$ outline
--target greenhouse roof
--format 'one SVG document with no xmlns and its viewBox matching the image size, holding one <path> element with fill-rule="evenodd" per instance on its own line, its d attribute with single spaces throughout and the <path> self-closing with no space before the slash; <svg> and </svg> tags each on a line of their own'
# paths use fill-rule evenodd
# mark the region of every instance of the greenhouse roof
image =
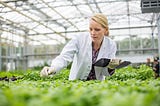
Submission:
<svg viewBox="0 0 160 106">
<path fill-rule="evenodd" d="M 110 35 L 113 39 L 118 40 L 131 36 L 149 36 L 153 33 L 157 36 L 157 20 L 159 13 L 142 13 L 141 8 L 141 0 L 0 0 L 0 22 L 1 26 L 0 31 L 1 42 L 5 41 L 8 42 L 13 42 L 16 44 L 20 44 L 26 42 L 29 44 L 45 44 L 43 45 L 58 44 L 65 43 L 69 39 L 77 35 L 78 34 L 82 34 L 87 33 L 88 29 L 88 21 L 89 17 L 95 13 L 102 13 L 107 15 L 109 23 L 110 31 Z"/>
</svg>

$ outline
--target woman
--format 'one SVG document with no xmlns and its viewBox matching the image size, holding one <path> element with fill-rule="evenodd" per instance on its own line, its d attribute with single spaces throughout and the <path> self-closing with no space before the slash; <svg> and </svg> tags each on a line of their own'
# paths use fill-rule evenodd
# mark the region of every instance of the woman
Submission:
<svg viewBox="0 0 160 106">
<path fill-rule="evenodd" d="M 70 41 L 69 42 L 63 49 L 59 56 L 56 57 L 52 62 L 51 67 L 44 67 L 40 73 L 41 76 L 47 76 L 51 74 L 54 74 L 66 67 L 72 62 L 72 66 L 70 71 L 69 80 L 73 80 L 77 79 L 84 80 L 96 80 L 94 79 L 101 80 L 105 80 L 105 76 L 109 76 L 108 69 L 107 67 L 98 67 L 93 65 L 96 61 L 102 58 L 106 58 L 111 59 L 115 58 L 116 50 L 117 50 L 115 42 L 108 37 L 109 36 L 109 32 L 108 21 L 105 15 L 98 13 L 91 17 L 89 24 L 89 29 L 90 35 L 82 35 L 78 36 Z"/>
</svg>

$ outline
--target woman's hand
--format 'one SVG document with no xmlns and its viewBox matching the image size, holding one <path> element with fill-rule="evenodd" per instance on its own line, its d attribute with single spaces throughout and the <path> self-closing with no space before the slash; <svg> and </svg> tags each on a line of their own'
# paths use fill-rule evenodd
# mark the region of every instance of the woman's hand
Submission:
<svg viewBox="0 0 160 106">
<path fill-rule="evenodd" d="M 115 69 L 115 67 L 119 65 L 121 62 L 121 60 L 119 59 L 112 59 L 109 63 L 109 65 L 107 67 L 111 69 Z"/>
<path fill-rule="evenodd" d="M 56 73 L 54 68 L 52 67 L 45 66 L 41 71 L 40 74 L 41 77 L 47 77 L 48 75 L 55 74 Z"/>
</svg>

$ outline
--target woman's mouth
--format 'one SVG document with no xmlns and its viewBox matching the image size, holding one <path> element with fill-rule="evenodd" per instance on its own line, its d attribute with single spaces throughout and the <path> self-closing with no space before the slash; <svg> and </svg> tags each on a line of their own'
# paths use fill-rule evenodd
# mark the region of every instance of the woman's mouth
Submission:
<svg viewBox="0 0 160 106">
<path fill-rule="evenodd" d="M 92 36 L 93 39 L 96 39 L 98 37 L 94 37 Z"/>
</svg>

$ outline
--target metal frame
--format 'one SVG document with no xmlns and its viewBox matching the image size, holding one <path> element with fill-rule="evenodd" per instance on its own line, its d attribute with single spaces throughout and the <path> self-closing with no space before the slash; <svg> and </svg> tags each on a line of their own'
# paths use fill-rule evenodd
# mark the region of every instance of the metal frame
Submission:
<svg viewBox="0 0 160 106">
<path fill-rule="evenodd" d="M 23 52 L 21 57 L 7 56 L 9 55 L 2 56 L 2 49 L 0 46 L 0 62 L 2 61 L 1 57 L 6 58 L 7 62 L 8 60 L 13 58 L 17 59 L 24 60 L 24 66 L 27 66 L 27 59 L 31 56 L 36 56 L 42 54 L 41 56 L 48 54 L 50 54 L 50 51 L 46 51 L 42 53 L 33 54 L 30 51 L 36 50 L 32 46 L 36 45 L 43 46 L 48 48 L 56 44 L 63 45 L 67 42 L 78 33 L 88 33 L 87 27 L 88 17 L 94 13 L 100 12 L 107 15 L 109 21 L 110 31 L 110 36 L 114 39 L 118 38 L 118 36 L 123 37 L 132 37 L 132 35 L 140 36 L 145 35 L 148 37 L 152 36 L 152 42 L 153 48 L 147 47 L 149 48 L 142 48 L 132 49 L 132 42 L 130 38 L 130 48 L 123 50 L 117 50 L 120 51 L 125 51 L 132 52 L 137 50 L 142 52 L 152 50 L 157 51 L 157 47 L 154 47 L 154 41 L 157 29 L 157 24 L 156 15 L 160 13 L 148 13 L 142 14 L 140 7 L 140 0 L 100 0 L 102 1 L 96 0 L 78 0 L 80 1 L 72 0 L 55 0 L 51 1 L 43 0 L 1 0 L 0 3 L 0 18 L 1 26 L 0 32 L 2 32 L 0 39 L 0 45 L 11 46 L 12 43 L 16 47 L 21 48 L 23 45 Z M 135 29 L 141 29 L 142 31 L 138 35 L 131 31 Z M 21 18 L 16 20 L 15 16 L 10 17 L 8 14 L 13 14 L 13 13 L 17 14 L 17 18 Z M 118 33 L 122 30 L 124 30 L 124 33 Z M 23 41 L 15 39 L 17 38 L 23 39 Z M 143 31 L 146 30 L 152 30 L 149 32 Z M 7 36 L 9 35 L 14 36 L 13 38 Z M 120 26 L 124 23 L 127 25 Z M 53 44 L 47 43 L 49 42 L 53 42 Z M 27 49 L 31 47 L 33 50 Z M 116 35 L 112 32 L 117 32 Z M 8 35 L 3 35 L 4 32 Z M 43 28 L 42 31 L 38 29 Z M 2 68 L 0 64 L 0 71 Z M 136 23 L 136 25 L 132 25 Z"/>
</svg>

